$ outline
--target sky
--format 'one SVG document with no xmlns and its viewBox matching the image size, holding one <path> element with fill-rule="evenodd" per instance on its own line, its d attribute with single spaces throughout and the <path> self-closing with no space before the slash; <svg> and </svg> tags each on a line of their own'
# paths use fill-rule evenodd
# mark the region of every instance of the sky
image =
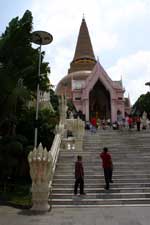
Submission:
<svg viewBox="0 0 150 225">
<path fill-rule="evenodd" d="M 31 11 L 33 16 L 33 31 L 38 30 L 43 30 L 53 34 L 53 42 L 46 46 L 42 46 L 42 50 L 46 52 L 45 57 L 45 61 L 49 62 L 51 69 L 50 80 L 53 85 L 57 85 L 60 80 L 66 75 L 74 55 L 78 35 L 83 15 L 86 21 L 95 55 L 112 80 L 118 80 L 122 79 L 123 85 L 126 91 L 124 96 L 129 96 L 133 105 L 140 95 L 148 92 L 150 87 L 144 85 L 146 82 L 150 81 L 150 0 L 94 0 L 90 1 L 84 0 L 12 0 L 0 0 L 1 11 L 0 16 L 0 34 L 5 31 L 6 27 L 12 18 L 18 16 L 21 18 L 27 9 Z"/>
</svg>

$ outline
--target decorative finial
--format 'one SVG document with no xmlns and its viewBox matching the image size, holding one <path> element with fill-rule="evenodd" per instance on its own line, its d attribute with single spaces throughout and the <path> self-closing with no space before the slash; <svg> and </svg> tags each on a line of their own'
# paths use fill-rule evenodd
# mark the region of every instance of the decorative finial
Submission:
<svg viewBox="0 0 150 225">
<path fill-rule="evenodd" d="M 83 20 L 85 20 L 85 14 L 83 12 Z"/>
<path fill-rule="evenodd" d="M 99 62 L 99 57 L 97 55 L 97 62 Z"/>
</svg>

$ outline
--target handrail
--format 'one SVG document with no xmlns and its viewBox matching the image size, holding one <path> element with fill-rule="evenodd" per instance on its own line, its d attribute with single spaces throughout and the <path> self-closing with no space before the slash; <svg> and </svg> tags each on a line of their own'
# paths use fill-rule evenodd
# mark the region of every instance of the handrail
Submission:
<svg viewBox="0 0 150 225">
<path fill-rule="evenodd" d="M 49 190 L 50 190 L 49 194 L 50 202 L 49 200 L 50 206 L 50 211 L 52 208 L 52 184 L 53 178 L 55 171 L 57 161 L 59 154 L 61 142 L 62 133 L 61 135 L 62 129 L 61 132 L 55 134 L 55 137 L 51 148 L 49 152 L 49 155 L 50 153 L 52 159 L 51 170 L 51 175 L 49 183 Z"/>
<path fill-rule="evenodd" d="M 55 171 L 57 161 L 60 149 L 61 139 L 61 135 L 60 134 L 56 134 L 54 139 L 53 144 L 51 148 L 51 151 L 50 151 L 52 158 L 52 177 L 53 179 L 53 175 Z"/>
<path fill-rule="evenodd" d="M 50 187 L 49 196 L 49 204 L 50 206 L 49 211 L 53 210 L 52 209 L 52 187 Z"/>
</svg>

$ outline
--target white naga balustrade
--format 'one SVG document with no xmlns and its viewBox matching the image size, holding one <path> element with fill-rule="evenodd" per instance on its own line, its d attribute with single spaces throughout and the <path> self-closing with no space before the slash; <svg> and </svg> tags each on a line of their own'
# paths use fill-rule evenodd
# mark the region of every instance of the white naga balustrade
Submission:
<svg viewBox="0 0 150 225">
<path fill-rule="evenodd" d="M 50 207 L 48 203 L 49 194 L 52 187 L 52 181 L 55 170 L 57 159 L 59 154 L 61 139 L 61 133 L 57 133 L 55 136 L 52 147 L 51 146 L 51 151 L 48 152 L 46 148 L 44 150 L 41 143 L 38 147 L 39 148 L 34 148 L 34 150 L 30 152 L 28 156 L 28 160 L 30 168 L 30 174 L 32 181 L 32 189 L 31 187 L 32 195 L 32 204 L 33 204 L 31 209 L 35 211 L 47 211 Z M 58 130 L 62 132 L 62 127 Z"/>
<path fill-rule="evenodd" d="M 63 145 L 66 151 L 67 150 L 74 149 L 78 151 L 82 151 L 83 147 L 83 138 L 85 131 L 85 125 L 83 121 L 79 118 L 75 119 L 66 119 L 65 128 L 66 133 L 67 131 L 71 131 L 72 135 L 72 137 L 68 137 L 68 139 L 64 133 L 63 144 Z"/>
<path fill-rule="evenodd" d="M 31 209 L 37 211 L 46 211 L 50 208 L 48 201 L 50 191 L 52 187 L 52 183 L 54 172 L 55 174 L 55 169 L 60 150 L 60 147 L 63 147 L 62 143 L 64 140 L 65 129 L 68 129 L 72 131 L 75 145 L 75 150 L 82 150 L 83 141 L 84 129 L 84 122 L 82 121 L 78 118 L 79 119 L 70 119 L 68 120 L 64 119 L 65 123 L 65 124 L 60 121 L 60 123 L 56 128 L 56 132 L 54 140 L 50 151 L 47 151 L 46 147 L 44 150 L 41 143 L 38 147 L 39 148 L 35 148 L 30 152 L 28 156 L 28 160 L 30 168 L 30 174 L 32 181 L 32 189 L 31 187 L 32 195 L 32 201 L 33 205 Z"/>
<path fill-rule="evenodd" d="M 32 179 L 32 189 L 31 187 L 32 195 L 32 204 L 33 202 L 32 210 L 41 211 L 47 211 L 49 208 L 48 200 L 49 192 L 49 180 L 51 179 L 52 171 L 52 157 L 51 152 L 48 152 L 46 148 L 44 150 L 42 144 L 41 144 L 37 147 L 39 148 L 34 148 L 34 150 L 30 152 L 28 156 L 28 160 L 30 168 L 30 175 Z"/>
</svg>

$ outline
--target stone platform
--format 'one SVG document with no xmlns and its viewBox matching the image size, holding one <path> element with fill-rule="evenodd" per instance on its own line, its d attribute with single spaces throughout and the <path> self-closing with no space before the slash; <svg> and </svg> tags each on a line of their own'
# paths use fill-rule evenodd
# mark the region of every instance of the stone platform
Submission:
<svg viewBox="0 0 150 225">
<path fill-rule="evenodd" d="M 32 214 L 28 211 L 24 210 L 14 209 L 15 208 L 0 206 L 0 225 L 10 225 L 8 224 L 15 225 L 51 225 L 49 224 L 56 225 L 131 225 L 129 224 L 136 225 L 150 225 L 150 207 L 119 207 L 97 208 L 56 208 L 49 212 L 45 214 L 37 215 Z"/>
</svg>

